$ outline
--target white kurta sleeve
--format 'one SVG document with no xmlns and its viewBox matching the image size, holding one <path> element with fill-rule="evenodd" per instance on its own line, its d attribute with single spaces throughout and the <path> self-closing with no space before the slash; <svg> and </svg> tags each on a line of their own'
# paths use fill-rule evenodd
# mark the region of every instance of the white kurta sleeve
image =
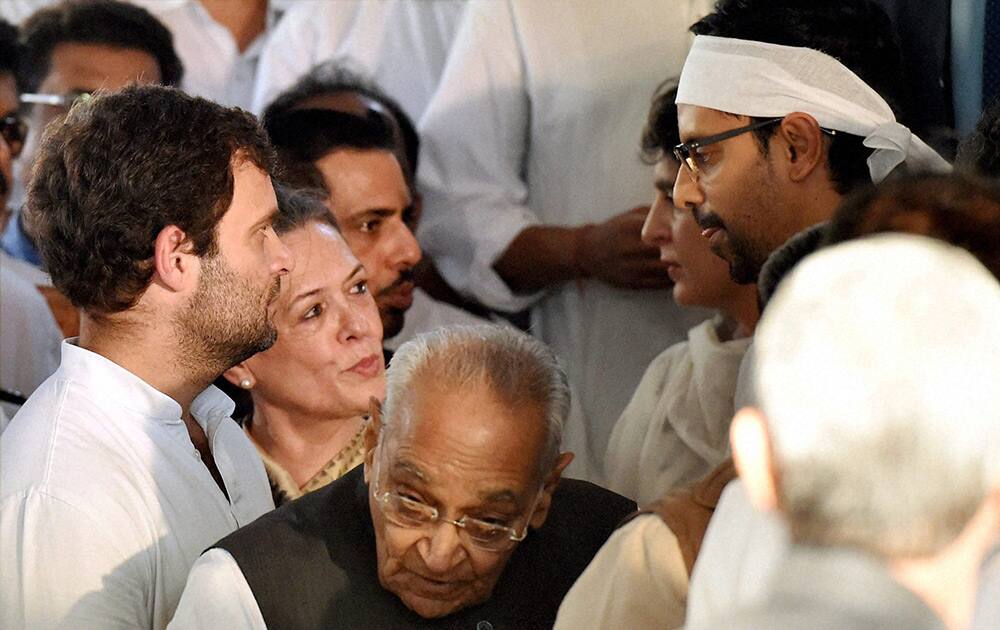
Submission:
<svg viewBox="0 0 1000 630">
<path fill-rule="evenodd" d="M 658 515 L 644 515 L 636 518 L 613 534 L 567 594 L 559 609 L 554 630 L 577 630 L 581 628 L 677 628 L 683 625 L 688 584 L 687 571 L 675 536 Z"/>
<path fill-rule="evenodd" d="M 254 596 L 238 565 L 227 551 L 220 549 L 210 549 L 197 560 L 192 568 L 175 614 L 167 630 L 219 630 L 233 628 L 248 630 L 266 630 L 266 626 Z"/>
<path fill-rule="evenodd" d="M 527 206 L 528 188 L 523 176 L 529 141 L 529 100 L 525 86 L 524 67 L 510 3 L 497 0 L 470 3 L 454 42 L 440 83 L 421 122 L 420 185 L 424 195 L 424 214 L 418 236 L 424 248 L 434 259 L 443 276 L 457 290 L 493 308 L 515 312 L 528 307 L 542 295 L 515 295 L 492 267 L 522 229 L 541 222 Z"/>
<path fill-rule="evenodd" d="M 103 630 L 150 627 L 152 623 L 147 602 L 150 595 L 148 585 L 152 583 L 152 563 L 144 552 L 130 555 L 120 543 L 128 540 L 130 532 L 110 527 L 107 521 L 98 521 L 82 510 L 56 497 L 35 490 L 9 496 L 0 507 L 0 628 L 63 628 Z"/>
</svg>

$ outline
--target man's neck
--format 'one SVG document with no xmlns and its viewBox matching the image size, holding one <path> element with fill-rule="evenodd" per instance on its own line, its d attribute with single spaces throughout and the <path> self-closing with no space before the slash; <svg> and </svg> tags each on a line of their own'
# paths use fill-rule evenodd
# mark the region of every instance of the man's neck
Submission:
<svg viewBox="0 0 1000 630">
<path fill-rule="evenodd" d="M 718 307 L 726 319 L 736 323 L 727 339 L 720 338 L 720 342 L 752 336 L 760 316 L 756 284 L 742 285 L 735 289 L 730 299 Z"/>
<path fill-rule="evenodd" d="M 189 418 L 192 401 L 215 379 L 208 368 L 204 374 L 193 374 L 190 367 L 177 356 L 178 346 L 165 335 L 156 332 L 155 326 L 130 322 L 95 319 L 85 314 L 81 318 L 81 325 L 78 346 L 100 355 L 132 373 L 157 390 L 175 400 L 181 407 L 181 418 Z"/>
<path fill-rule="evenodd" d="M 226 28 L 232 35 L 238 49 L 242 53 L 263 33 L 267 25 L 267 14 L 268 0 L 200 0 L 204 8 L 215 21 Z"/>
<path fill-rule="evenodd" d="M 913 592 L 943 621 L 948 630 L 957 630 L 968 627 L 973 614 L 980 569 L 987 551 L 996 541 L 996 532 L 998 523 L 997 508 L 985 502 L 956 540 L 932 556 L 892 560 L 889 564 L 890 571 L 896 580 Z"/>
</svg>

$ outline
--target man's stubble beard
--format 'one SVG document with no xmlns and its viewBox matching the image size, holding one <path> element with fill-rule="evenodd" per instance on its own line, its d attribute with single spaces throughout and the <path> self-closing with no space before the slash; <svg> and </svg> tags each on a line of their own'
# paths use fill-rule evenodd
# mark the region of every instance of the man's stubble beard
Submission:
<svg viewBox="0 0 1000 630">
<path fill-rule="evenodd" d="M 774 187 L 770 185 L 774 178 L 773 168 L 766 155 L 756 168 L 750 169 L 744 179 L 747 196 L 743 207 L 746 220 L 743 229 L 734 233 L 726 224 L 726 252 L 714 252 L 728 262 L 731 279 L 737 284 L 744 285 L 756 283 L 762 267 L 772 252 L 786 240 L 782 238 L 776 247 L 767 233 L 774 228 L 769 218 L 773 218 L 777 204 L 774 192 Z"/>
<path fill-rule="evenodd" d="M 275 299 L 280 288 L 280 282 L 277 278 L 263 290 L 227 266 L 220 254 L 202 259 L 201 275 L 197 289 L 186 307 L 175 319 L 174 323 L 182 360 L 194 369 L 219 373 L 271 347 L 277 341 L 277 332 L 270 320 L 268 305 Z"/>
</svg>

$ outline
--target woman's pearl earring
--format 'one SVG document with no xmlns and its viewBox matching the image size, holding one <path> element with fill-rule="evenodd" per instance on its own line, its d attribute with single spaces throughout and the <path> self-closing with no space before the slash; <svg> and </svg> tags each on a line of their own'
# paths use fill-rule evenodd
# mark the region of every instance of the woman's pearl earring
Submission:
<svg viewBox="0 0 1000 630">
<path fill-rule="evenodd" d="M 240 381 L 240 387 L 244 389 L 250 389 L 252 385 L 252 383 L 250 379 L 249 378 L 245 378 Z"/>
</svg>

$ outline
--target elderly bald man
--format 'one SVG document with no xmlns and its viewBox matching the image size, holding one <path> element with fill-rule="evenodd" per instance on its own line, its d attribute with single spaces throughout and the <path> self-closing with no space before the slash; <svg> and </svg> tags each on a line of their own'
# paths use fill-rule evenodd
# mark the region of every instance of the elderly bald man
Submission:
<svg viewBox="0 0 1000 630">
<path fill-rule="evenodd" d="M 563 596 L 624 516 L 636 509 L 632 501 L 586 482 L 560 478 L 573 455 L 560 452 L 561 431 L 570 405 L 567 382 L 553 355 L 543 344 L 515 330 L 494 326 L 445 328 L 405 343 L 396 353 L 387 374 L 387 396 L 383 410 L 373 403 L 373 418 L 366 435 L 366 463 L 322 490 L 293 502 L 223 539 L 194 565 L 172 628 L 391 628 L 415 626 L 449 628 L 551 628 Z"/>
<path fill-rule="evenodd" d="M 1000 397 L 995 383 L 1000 370 L 1000 340 L 995 331 L 1000 315 L 1000 286 L 990 272 L 966 251 L 920 236 L 889 234 L 836 245 L 806 258 L 781 285 L 766 311 L 757 335 L 756 380 L 761 408 L 743 408 L 732 421 L 731 441 L 737 468 L 755 507 L 780 513 L 791 533 L 792 547 L 770 582 L 770 592 L 763 602 L 742 611 L 738 605 L 713 622 L 688 624 L 688 628 L 884 628 L 933 629 L 969 627 L 979 568 L 1000 534 Z"/>
</svg>

